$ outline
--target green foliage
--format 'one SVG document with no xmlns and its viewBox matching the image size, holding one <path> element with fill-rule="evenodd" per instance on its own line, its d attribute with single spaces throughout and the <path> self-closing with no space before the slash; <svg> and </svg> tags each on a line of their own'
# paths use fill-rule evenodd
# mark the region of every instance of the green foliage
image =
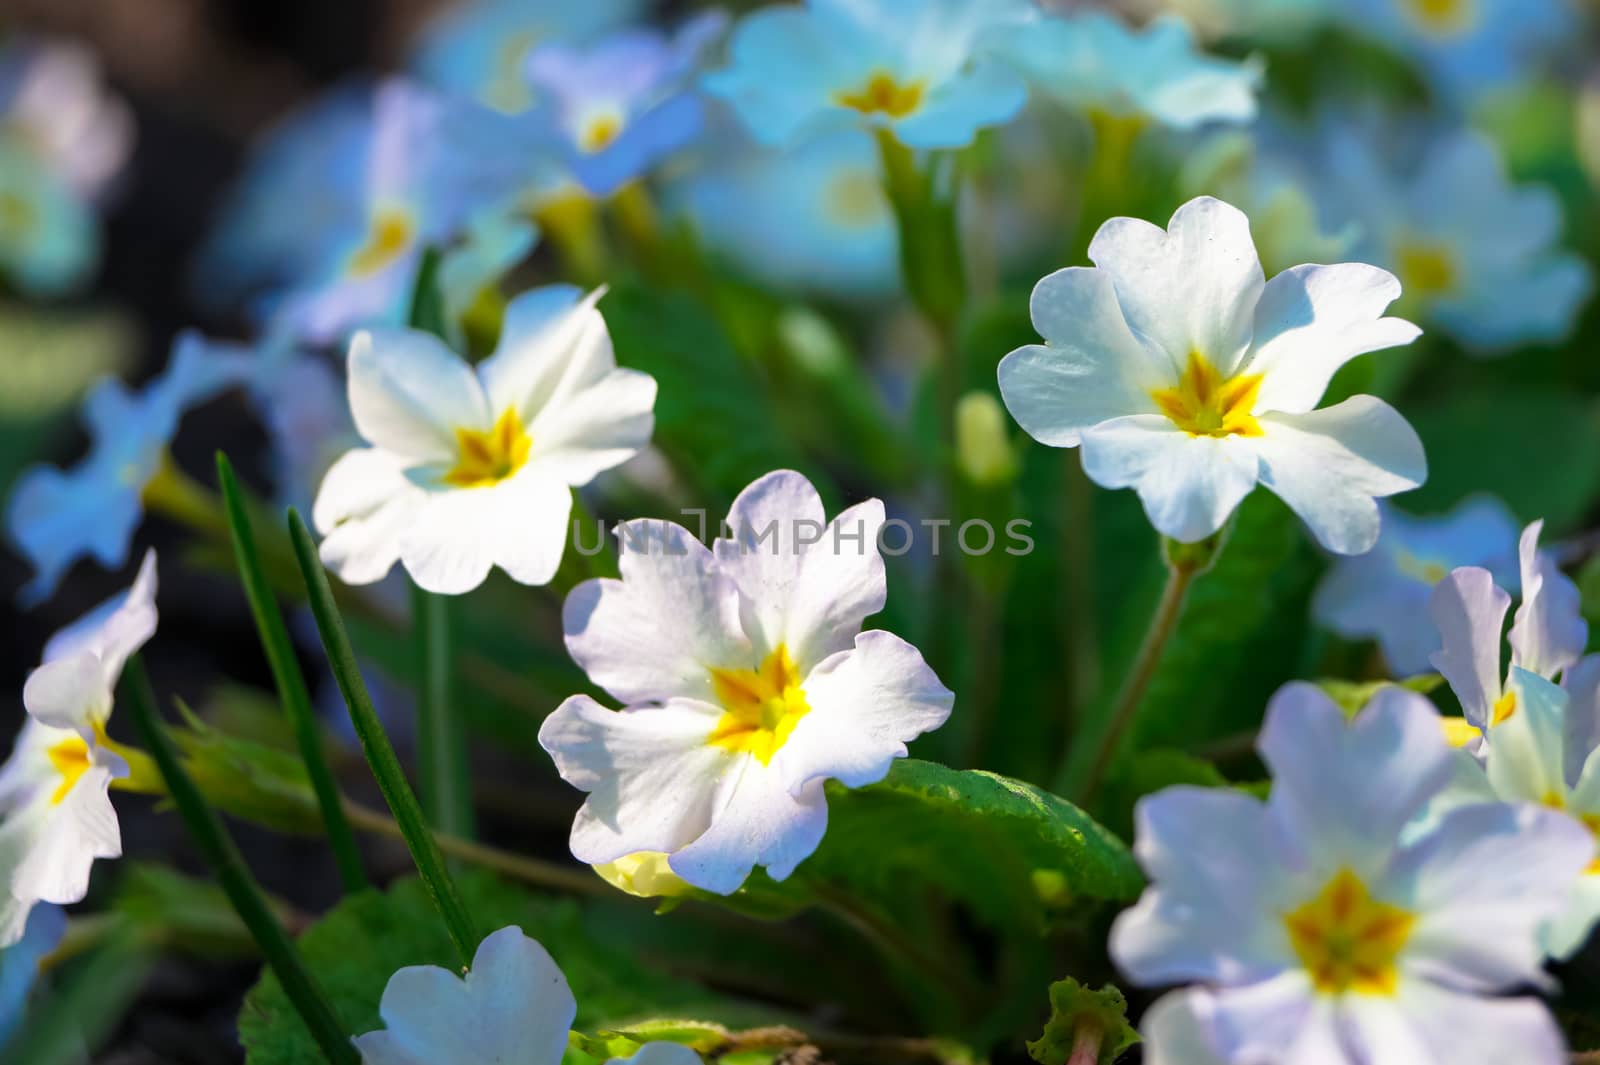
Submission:
<svg viewBox="0 0 1600 1065">
<path fill-rule="evenodd" d="M 931 762 L 901 760 L 880 784 L 853 790 L 830 785 L 830 829 L 821 846 L 796 875 L 804 885 L 829 884 L 848 889 L 855 897 L 875 901 L 891 914 L 905 915 L 916 893 L 932 890 L 965 906 L 991 926 L 1030 932 L 1043 926 L 1047 906 L 1036 886 L 1039 873 L 1058 880 L 1074 898 L 1126 901 L 1138 895 L 1144 881 L 1124 843 L 1069 802 L 1030 784 L 982 771 L 958 771 Z"/>
<path fill-rule="evenodd" d="M 1110 985 L 1092 991 L 1071 977 L 1052 983 L 1049 989 L 1051 1015 L 1040 1038 L 1027 1043 L 1028 1054 L 1040 1065 L 1066 1065 L 1079 1032 L 1088 1029 L 1102 1033 L 1096 1065 L 1109 1065 L 1127 1049 L 1140 1041 L 1140 1037 L 1126 1017 L 1126 999 L 1120 990 Z"/>
<path fill-rule="evenodd" d="M 1213 763 L 1179 750 L 1168 748 L 1155 748 L 1136 752 L 1125 760 L 1120 770 L 1108 778 L 1102 792 L 1100 806 L 1107 826 L 1121 837 L 1133 839 L 1133 811 L 1139 799 L 1171 786 L 1184 785 L 1207 787 L 1225 787 L 1229 783 Z"/>
<path fill-rule="evenodd" d="M 286 833 L 313 835 L 323 832 L 323 824 L 305 767 L 299 756 L 277 747 L 230 735 L 212 727 L 180 702 L 178 706 L 187 727 L 173 731 L 173 738 L 184 757 L 184 766 L 208 801 L 233 816 Z"/>
<path fill-rule="evenodd" d="M 1443 676 L 1433 673 L 1427 673 L 1396 682 L 1385 680 L 1356 682 L 1333 678 L 1325 678 L 1316 682 L 1321 689 L 1340 706 L 1347 716 L 1354 717 L 1379 691 L 1389 687 L 1397 687 L 1425 695 L 1439 688 L 1444 682 Z"/>
<path fill-rule="evenodd" d="M 578 1003 L 577 1027 L 583 1031 L 624 1030 L 635 1019 L 671 1013 L 692 1016 L 727 1014 L 726 1020 L 737 1020 L 742 1007 L 726 1004 L 691 983 L 646 968 L 625 951 L 600 946 L 586 935 L 577 903 L 535 896 L 482 873 L 461 876 L 458 884 L 468 908 L 487 931 L 515 924 L 543 944 L 564 972 Z M 298 945 L 308 964 L 315 969 L 345 1030 L 354 1035 L 382 1028 L 377 1008 L 388 979 L 399 968 L 417 965 L 455 966 L 452 943 L 418 880 L 407 878 L 384 893 L 370 891 L 348 897 L 302 935 Z M 238 1022 L 249 1065 L 298 1065 L 317 1060 L 311 1038 L 274 977 L 268 972 L 247 996 Z"/>
<path fill-rule="evenodd" d="M 1524 522 L 1543 516 L 1549 533 L 1560 534 L 1578 525 L 1600 494 L 1600 412 L 1592 400 L 1569 390 L 1547 386 L 1521 387 L 1500 385 L 1451 395 L 1445 400 L 1408 406 L 1407 415 L 1424 442 L 1429 462 L 1428 482 L 1400 500 L 1405 508 L 1424 513 L 1446 509 L 1470 494 L 1487 490 L 1501 497 Z"/>
<path fill-rule="evenodd" d="M 677 471 L 701 490 L 694 498 L 718 517 L 717 505 L 730 501 L 746 484 L 774 469 L 803 467 L 803 457 L 781 430 L 783 421 L 760 374 L 738 354 L 714 319 L 688 295 L 619 284 L 603 300 L 602 307 L 621 365 L 651 373 L 658 383 L 654 442 L 674 460 Z"/>
</svg>

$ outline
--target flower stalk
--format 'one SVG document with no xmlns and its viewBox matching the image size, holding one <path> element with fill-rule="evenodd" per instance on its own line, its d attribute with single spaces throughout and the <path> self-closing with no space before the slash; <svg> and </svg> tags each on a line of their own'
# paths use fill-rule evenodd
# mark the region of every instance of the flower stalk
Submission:
<svg viewBox="0 0 1600 1065">
<path fill-rule="evenodd" d="M 262 889 L 254 879 L 232 839 L 184 769 L 176 746 L 159 719 L 154 698 L 141 658 L 135 655 L 126 664 L 119 688 L 120 700 L 129 706 L 137 728 L 165 780 L 168 792 L 195 842 L 326 1059 L 335 1065 L 354 1065 L 359 1058 L 320 985 L 273 914 Z"/>
<path fill-rule="evenodd" d="M 355 837 L 341 807 L 339 791 L 327 761 L 307 684 L 295 656 L 293 646 L 264 569 L 236 477 L 226 456 L 219 452 L 216 458 L 219 483 L 241 579 L 280 699 L 289 720 L 317 801 L 344 887 L 350 893 L 368 887 Z"/>
<path fill-rule="evenodd" d="M 288 519 L 291 539 L 305 580 L 309 601 L 332 671 L 349 710 L 352 723 L 370 767 L 411 854 L 426 891 L 443 919 L 462 966 L 469 965 L 479 938 L 436 841 L 429 830 L 421 808 L 374 709 L 359 670 L 357 661 L 309 530 L 297 512 L 290 507 Z"/>
</svg>

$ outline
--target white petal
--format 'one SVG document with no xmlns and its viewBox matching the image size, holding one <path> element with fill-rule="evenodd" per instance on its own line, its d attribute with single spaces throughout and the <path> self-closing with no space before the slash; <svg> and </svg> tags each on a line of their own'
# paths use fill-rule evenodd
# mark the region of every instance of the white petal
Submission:
<svg viewBox="0 0 1600 1065">
<path fill-rule="evenodd" d="M 738 588 L 718 567 L 710 551 L 682 527 L 669 522 L 648 520 L 625 523 L 618 529 L 620 580 L 593 580 L 582 583 L 569 594 L 562 615 L 567 648 L 592 681 L 626 704 L 682 696 L 715 702 L 709 669 L 757 665 L 740 625 Z"/>
<path fill-rule="evenodd" d="M 487 430 L 499 412 L 493 412 L 470 366 L 431 334 L 409 329 L 387 329 L 359 333 L 352 339 L 348 356 L 348 388 L 351 413 L 362 438 L 382 449 L 416 460 L 453 464 L 459 452 L 455 429 Z"/>
<path fill-rule="evenodd" d="M 1394 999 L 1362 999 L 1363 1011 L 1386 1009 L 1393 1012 L 1396 1027 L 1409 1027 L 1428 1056 L 1393 1059 L 1400 1065 L 1429 1060 L 1446 1065 L 1496 1065 L 1513 1061 L 1520 1065 L 1565 1065 L 1568 1057 L 1561 1033 L 1547 1007 L 1536 998 L 1492 998 L 1460 992 L 1427 980 L 1403 980 Z"/>
<path fill-rule="evenodd" d="M 1500 642 L 1504 616 L 1510 602 L 1510 595 L 1495 585 L 1492 575 L 1480 567 L 1458 567 L 1435 588 L 1427 611 L 1441 635 L 1442 649 L 1431 656 L 1432 664 L 1446 679 L 1461 704 L 1466 719 L 1481 730 L 1486 730 L 1492 717 L 1492 707 L 1501 695 L 1501 665 Z"/>
<path fill-rule="evenodd" d="M 1372 548 L 1379 534 L 1379 514 L 1375 499 L 1418 487 L 1426 477 L 1426 462 L 1420 440 L 1410 425 L 1391 406 L 1371 396 L 1356 396 L 1330 407 L 1301 414 L 1272 413 L 1259 418 L 1266 435 L 1256 440 L 1260 463 L 1260 481 L 1296 511 L 1324 547 L 1339 554 L 1360 554 Z"/>
<path fill-rule="evenodd" d="M 400 559 L 418 587 L 440 594 L 461 594 L 477 588 L 496 565 L 521 584 L 544 585 L 556 574 L 567 539 L 572 492 L 565 484 L 530 464 L 505 481 L 490 486 L 429 491 L 399 536 Z"/>
<path fill-rule="evenodd" d="M 410 462 L 402 456 L 377 448 L 356 448 L 340 456 L 329 468 L 323 478 L 312 511 L 312 518 L 317 531 L 325 535 L 347 520 L 366 518 L 399 495 L 417 494 L 421 489 L 405 475 Z"/>
<path fill-rule="evenodd" d="M 23 693 L 24 706 L 34 719 L 52 728 L 78 731 L 87 737 L 93 734 L 93 726 L 107 717 L 112 706 L 112 689 L 108 684 L 99 658 L 91 652 L 83 652 L 72 657 L 55 659 L 38 667 L 28 676 Z"/>
<path fill-rule="evenodd" d="M 763 646 L 756 648 L 762 655 L 783 643 L 803 676 L 831 654 L 851 647 L 866 617 L 882 610 L 887 596 L 886 576 L 877 538 L 885 519 L 882 502 L 873 499 L 846 510 L 828 524 L 819 494 L 803 475 L 790 471 L 775 471 L 746 486 L 732 506 L 726 523 L 729 534 L 712 544 L 719 565 L 734 579 L 742 593 L 746 631 Z"/>
<path fill-rule="evenodd" d="M 43 662 L 91 650 L 107 662 L 116 662 L 116 668 L 109 673 L 114 681 L 127 657 L 145 643 L 154 632 L 157 620 L 155 597 L 158 583 L 155 550 L 151 549 L 146 552 L 133 585 L 126 591 L 112 598 L 53 635 L 46 644 L 42 657 Z"/>
<path fill-rule="evenodd" d="M 827 812 L 822 782 L 816 780 L 797 796 L 790 794 L 779 774 L 748 756 L 741 760 L 742 772 L 727 790 L 726 800 L 714 816 L 710 828 L 694 842 L 671 856 L 668 863 L 673 871 L 693 885 L 718 894 L 730 894 L 742 884 L 755 865 L 762 865 L 774 880 L 784 880 L 800 862 L 814 852 L 826 832 Z"/>
<path fill-rule="evenodd" d="M 1543 983 L 1540 927 L 1562 914 L 1582 873 L 1594 856 L 1594 840 L 1583 826 L 1565 814 L 1533 805 L 1496 803 L 1456 808 L 1441 817 L 1437 828 L 1396 855 L 1390 871 L 1374 889 L 1419 917 L 1401 959 L 1406 974 L 1460 988 L 1494 992 L 1523 983 Z"/>
<path fill-rule="evenodd" d="M 1209 1043 L 1209 1032 L 1196 1012 L 1194 999 L 1205 992 L 1179 991 L 1164 995 L 1147 1009 L 1139 1026 L 1145 1065 L 1229 1065 Z"/>
<path fill-rule="evenodd" d="M 1082 432 L 1084 470 L 1092 481 L 1106 487 L 1135 487 L 1152 524 L 1161 534 L 1183 542 L 1195 542 L 1217 531 L 1257 482 L 1256 441 L 1246 442 L 1240 437 L 1191 436 L 1162 415 L 1137 415 L 1107 421 Z"/>
<path fill-rule="evenodd" d="M 815 779 L 837 779 L 849 787 L 859 787 L 883 779 L 895 759 L 907 755 L 906 743 L 940 726 L 949 718 L 955 695 L 943 685 L 915 647 L 889 632 L 874 630 L 859 634 L 852 649 L 833 656 L 804 678 L 803 688 L 809 709 L 770 763 L 794 795 Z"/>
<path fill-rule="evenodd" d="M 1403 319 L 1381 317 L 1384 309 L 1400 295 L 1400 283 L 1387 271 L 1357 262 L 1332 265 L 1301 265 L 1283 271 L 1266 284 L 1255 312 L 1253 350 L 1245 370 L 1264 375 L 1256 410 L 1300 413 L 1311 410 L 1318 403 L 1335 371 L 1351 359 L 1362 354 L 1411 343 L 1422 331 Z"/>
<path fill-rule="evenodd" d="M 1209 1040 L 1228 1062 L 1272 1063 L 1276 1065 L 1345 1065 L 1350 1062 L 1338 999 L 1314 994 L 1305 971 L 1296 969 L 1250 985 L 1200 993 L 1193 1005 L 1209 1033 Z"/>
<path fill-rule="evenodd" d="M 611 1059 L 606 1065 L 702 1065 L 702 1057 L 689 1047 L 681 1044 L 658 1041 L 644 1044 L 628 1059 Z"/>
<path fill-rule="evenodd" d="M 108 793 L 112 774 L 104 765 L 91 765 L 59 803 L 51 803 L 19 865 L 11 873 L 10 891 L 15 897 L 65 904 L 81 902 L 87 893 L 91 867 L 96 858 L 114 859 L 121 856 L 121 837 L 117 818 Z"/>
<path fill-rule="evenodd" d="M 1486 772 L 1496 794 L 1506 801 L 1546 802 L 1564 800 L 1568 791 L 1564 770 L 1564 721 L 1568 705 L 1567 694 L 1553 683 L 1519 667 L 1513 667 L 1508 687 L 1515 700 L 1515 710 L 1508 719 L 1488 729 L 1485 749 L 1487 753 Z"/>
<path fill-rule="evenodd" d="M 1321 689 L 1307 682 L 1286 684 L 1271 700 L 1257 746 L 1274 779 L 1269 804 L 1307 851 L 1317 854 L 1320 865 L 1347 865 L 1363 876 L 1388 856 L 1405 826 L 1449 780 L 1452 773 L 1452 750 L 1445 740 L 1437 711 L 1425 697 L 1393 685 L 1379 690 L 1352 721 Z"/>
<path fill-rule="evenodd" d="M 1191 352 L 1201 353 L 1226 376 L 1231 375 L 1250 341 L 1254 311 L 1265 281 L 1244 213 L 1212 197 L 1199 197 L 1180 207 L 1165 230 L 1133 218 L 1113 218 L 1102 225 L 1090 244 L 1089 259 L 1112 276 L 1125 319 L 1134 332 L 1154 343 L 1173 360 L 1174 374 L 1180 372 Z"/>
<path fill-rule="evenodd" d="M 1566 961 L 1587 945 L 1600 919 L 1600 876 L 1591 871 L 1581 877 L 1562 914 L 1544 927 L 1541 932 L 1541 947 L 1544 953 L 1559 961 Z"/>
<path fill-rule="evenodd" d="M 1117 916 L 1108 945 L 1117 967 L 1138 984 L 1157 985 L 1195 980 L 1233 983 L 1263 978 L 1292 963 L 1280 930 L 1271 926 L 1270 911 L 1276 904 L 1287 852 L 1262 803 L 1249 796 L 1229 790 L 1176 786 L 1140 800 L 1136 808 L 1136 854 L 1151 883 L 1137 904 Z"/>
<path fill-rule="evenodd" d="M 542 946 L 511 925 L 485 938 L 465 979 L 437 966 L 402 967 L 388 980 L 379 1009 L 388 1030 L 358 1037 L 355 1041 L 367 1065 L 474 1065 L 492 1062 L 559 1062 L 565 1048 L 577 1005 L 563 974 Z"/>
<path fill-rule="evenodd" d="M 1564 728 L 1565 774 L 1567 781 L 1575 783 L 1593 751 L 1600 747 L 1600 654 L 1585 656 L 1563 673 L 1562 686 L 1569 694 L 1569 704 Z"/>
<path fill-rule="evenodd" d="M 1048 345 L 1030 345 L 1009 353 L 998 367 L 999 389 L 1010 413 L 1031 436 L 1048 446 L 1075 447 L 1084 429 L 1112 418 L 1135 413 L 1159 413 L 1150 392 L 1171 386 L 1177 376 L 1170 356 L 1148 348 L 1133 335 L 1123 317 L 1109 272 L 1074 266 L 1047 276 L 1034 287 L 1031 300 L 1032 321 Z"/>
<path fill-rule="evenodd" d="M 391 498 L 367 516 L 346 520 L 326 534 L 319 548 L 319 556 L 323 564 L 337 575 L 344 583 L 355 586 L 375 583 L 385 578 L 400 559 L 401 537 L 413 524 L 418 513 L 427 502 L 425 493 L 417 489 Z"/>
<path fill-rule="evenodd" d="M 515 408 L 525 423 L 531 423 L 546 406 L 564 401 L 607 376 L 616 366 L 614 351 L 604 320 L 596 305 L 606 290 L 597 289 L 585 296 L 574 286 L 553 285 L 526 292 L 509 302 L 496 351 L 479 366 L 478 373 L 495 412 Z"/>
<path fill-rule="evenodd" d="M 1541 519 L 1528 525 L 1518 542 L 1521 579 L 1521 601 L 1508 636 L 1514 664 L 1550 680 L 1581 658 L 1587 642 L 1588 628 L 1580 610 L 1580 596 L 1576 585 L 1560 569 L 1550 557 L 1539 553 L 1538 542 L 1543 523 Z"/>
<path fill-rule="evenodd" d="M 715 705 L 674 699 L 662 705 L 610 711 L 586 696 L 572 696 L 543 722 L 538 741 L 552 756 L 563 779 L 590 795 L 573 826 L 571 844 L 575 857 L 589 864 L 602 864 L 641 851 L 674 852 L 701 835 L 710 823 L 719 801 L 723 775 L 738 756 L 707 743 L 722 714 Z"/>
<path fill-rule="evenodd" d="M 572 486 L 588 484 L 598 473 L 626 462 L 649 443 L 654 427 L 653 409 L 658 389 L 654 378 L 636 370 L 614 369 L 602 378 L 542 410 L 529 429 L 533 444 L 531 460 Z"/>
</svg>

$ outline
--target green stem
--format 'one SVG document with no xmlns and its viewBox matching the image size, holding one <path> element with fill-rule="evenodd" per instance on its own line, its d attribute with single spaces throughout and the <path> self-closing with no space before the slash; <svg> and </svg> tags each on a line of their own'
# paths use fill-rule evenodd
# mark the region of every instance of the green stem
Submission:
<svg viewBox="0 0 1600 1065">
<path fill-rule="evenodd" d="M 1095 797 L 1107 771 L 1117 755 L 1121 740 L 1136 717 L 1146 691 L 1155 674 L 1166 646 L 1175 631 L 1185 601 L 1195 578 L 1209 567 L 1221 545 L 1223 534 L 1219 533 L 1195 544 L 1181 544 L 1162 538 L 1167 565 L 1167 580 L 1133 662 L 1111 712 L 1108 725 L 1102 736 L 1085 783 L 1078 797 L 1079 804 L 1087 806 Z"/>
<path fill-rule="evenodd" d="M 441 831 L 470 838 L 475 832 L 465 730 L 459 715 L 455 713 L 451 695 L 454 685 L 449 598 L 427 592 L 413 585 L 412 594 L 413 626 L 421 670 L 421 681 L 417 711 L 417 745 L 421 798 L 431 825 Z"/>
<path fill-rule="evenodd" d="M 308 598 L 331 668 L 350 713 L 352 723 L 370 767 L 408 847 L 426 891 L 442 917 L 464 968 L 469 965 L 478 943 L 478 935 L 394 751 L 372 705 L 326 575 L 309 532 L 299 514 L 291 507 L 288 514 L 290 536 L 306 585 Z"/>
<path fill-rule="evenodd" d="M 562 865 L 512 853 L 469 840 L 434 832 L 433 837 L 440 851 L 448 856 L 542 888 L 580 894 L 597 895 L 615 899 L 619 895 L 596 875 Z M 346 799 L 346 810 L 351 821 L 363 831 L 395 838 L 404 838 L 397 821 Z"/>
<path fill-rule="evenodd" d="M 141 659 L 136 655 L 126 663 L 120 687 L 121 700 L 127 704 L 146 745 L 165 778 L 169 794 L 195 842 L 277 978 L 327 1060 L 338 1065 L 357 1063 L 359 1057 L 320 986 L 275 918 L 262 891 L 253 878 L 235 844 L 183 768 L 178 749 L 159 720 L 154 697 Z"/>
<path fill-rule="evenodd" d="M 294 648 L 261 561 L 240 488 L 228 459 L 220 451 L 216 457 L 219 482 L 242 582 L 282 705 L 289 719 L 323 819 L 343 884 L 347 892 L 359 892 L 368 886 L 353 832 L 341 808 L 339 790 L 326 759 L 321 736 L 309 691 L 294 652 Z"/>
</svg>

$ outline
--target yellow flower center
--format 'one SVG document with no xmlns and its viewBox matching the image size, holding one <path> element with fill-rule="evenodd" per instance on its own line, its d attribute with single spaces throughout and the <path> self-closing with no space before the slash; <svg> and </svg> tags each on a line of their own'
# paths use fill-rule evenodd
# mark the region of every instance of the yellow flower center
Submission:
<svg viewBox="0 0 1600 1065">
<path fill-rule="evenodd" d="M 1462 34 L 1471 29 L 1476 22 L 1473 0 L 1407 0 L 1407 5 L 1415 21 L 1426 31 L 1439 36 L 1450 36 Z"/>
<path fill-rule="evenodd" d="M 415 225 L 409 213 L 397 208 L 383 208 L 376 211 L 372 219 L 366 243 L 350 257 L 346 269 L 351 276 L 364 277 L 377 273 L 393 263 L 409 249 L 415 236 Z"/>
<path fill-rule="evenodd" d="M 1434 560 L 1425 560 L 1407 551 L 1401 551 L 1395 556 L 1396 568 L 1404 575 L 1430 585 L 1437 584 L 1448 575 L 1449 569 L 1445 564 Z"/>
<path fill-rule="evenodd" d="M 1261 386 L 1262 374 L 1241 374 L 1224 381 L 1216 368 L 1199 352 L 1192 352 L 1176 387 L 1153 390 L 1150 394 L 1162 411 L 1178 427 L 1193 436 L 1225 437 L 1230 435 L 1261 436 L 1264 432 L 1252 412 Z"/>
<path fill-rule="evenodd" d="M 1404 295 L 1415 298 L 1426 298 L 1442 296 L 1455 290 L 1458 279 L 1454 258 L 1448 249 L 1436 244 L 1418 241 L 1404 244 L 1398 249 L 1396 260 L 1397 271 Z"/>
<path fill-rule="evenodd" d="M 1463 717 L 1453 716 L 1446 716 L 1441 719 L 1442 730 L 1448 743 L 1453 746 L 1459 748 L 1465 746 L 1481 736 L 1481 732 Z"/>
<path fill-rule="evenodd" d="M 915 111 L 922 103 L 925 88 L 920 80 L 902 84 L 887 72 L 879 71 L 872 74 L 865 84 L 858 89 L 837 93 L 835 99 L 839 104 L 866 114 L 883 114 L 893 118 L 902 118 Z"/>
<path fill-rule="evenodd" d="M 598 152 L 611 145 L 621 133 L 624 125 L 622 117 L 616 113 L 606 112 L 591 117 L 584 123 L 577 139 L 580 151 L 589 154 Z"/>
<path fill-rule="evenodd" d="M 78 781 L 90 767 L 91 761 L 88 746 L 81 737 L 75 735 L 59 742 L 47 749 L 46 754 L 51 764 L 61 776 L 61 781 L 51 797 L 52 806 L 63 802 Z"/>
<path fill-rule="evenodd" d="M 1518 704 L 1515 691 L 1508 690 L 1495 701 L 1491 708 L 1490 727 L 1497 726 L 1510 719 L 1517 712 Z"/>
<path fill-rule="evenodd" d="M 713 745 L 730 751 L 749 753 L 766 765 L 785 743 L 798 723 L 809 711 L 798 670 L 786 647 L 780 644 L 756 669 L 711 669 L 711 679 L 716 696 L 724 711 L 708 741 Z"/>
<path fill-rule="evenodd" d="M 1416 923 L 1416 915 L 1373 898 L 1361 880 L 1348 868 L 1335 875 L 1316 897 L 1283 917 L 1292 947 L 1320 993 L 1341 994 L 1352 991 L 1360 994 L 1393 995 L 1397 984 L 1397 960 Z"/>
<path fill-rule="evenodd" d="M 515 474 L 527 461 L 532 441 L 515 409 L 508 408 L 488 431 L 460 428 L 455 429 L 459 452 L 458 463 L 443 477 L 446 483 L 459 488 L 487 487 L 501 482 Z"/>
</svg>

